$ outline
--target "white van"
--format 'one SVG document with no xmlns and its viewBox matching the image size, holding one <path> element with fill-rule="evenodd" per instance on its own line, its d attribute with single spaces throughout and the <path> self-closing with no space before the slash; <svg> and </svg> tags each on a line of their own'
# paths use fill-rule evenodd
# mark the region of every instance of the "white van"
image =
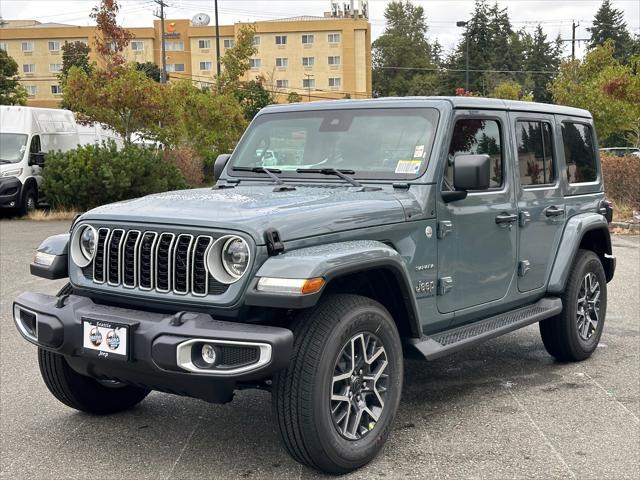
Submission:
<svg viewBox="0 0 640 480">
<path fill-rule="evenodd" d="M 67 110 L 16 106 L 0 106 L 0 211 L 7 209 L 19 211 L 23 214 L 35 208 L 41 197 L 39 188 L 42 180 L 41 175 L 46 152 L 71 150 L 82 144 L 96 143 L 113 138 L 120 147 L 123 141 L 113 132 L 99 126 L 79 127 L 72 112 Z"/>
</svg>

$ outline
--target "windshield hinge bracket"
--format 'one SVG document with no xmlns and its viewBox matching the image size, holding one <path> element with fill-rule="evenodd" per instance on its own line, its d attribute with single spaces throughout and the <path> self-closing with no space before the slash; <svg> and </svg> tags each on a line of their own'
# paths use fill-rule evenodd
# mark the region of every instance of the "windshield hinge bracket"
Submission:
<svg viewBox="0 0 640 480">
<path fill-rule="evenodd" d="M 281 240 L 280 234 L 275 228 L 270 228 L 265 231 L 264 236 L 267 249 L 269 256 L 275 256 L 285 251 L 284 245 Z"/>
</svg>

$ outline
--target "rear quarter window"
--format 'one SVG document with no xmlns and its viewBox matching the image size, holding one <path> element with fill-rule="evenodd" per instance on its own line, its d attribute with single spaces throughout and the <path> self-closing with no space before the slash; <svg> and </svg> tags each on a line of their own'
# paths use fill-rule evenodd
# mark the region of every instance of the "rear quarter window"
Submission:
<svg viewBox="0 0 640 480">
<path fill-rule="evenodd" d="M 564 152 L 565 155 L 568 183 L 573 184 L 596 181 L 598 172 L 593 132 L 591 126 L 581 123 L 566 121 L 562 123 L 562 132 Z"/>
</svg>

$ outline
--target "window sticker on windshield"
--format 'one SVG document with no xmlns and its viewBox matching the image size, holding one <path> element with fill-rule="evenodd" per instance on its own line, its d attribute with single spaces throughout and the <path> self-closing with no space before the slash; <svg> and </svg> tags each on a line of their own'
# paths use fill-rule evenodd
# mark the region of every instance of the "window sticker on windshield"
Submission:
<svg viewBox="0 0 640 480">
<path fill-rule="evenodd" d="M 424 145 L 416 145 L 413 157 L 416 158 L 423 158 L 425 147 Z"/>
<path fill-rule="evenodd" d="M 396 174 L 417 174 L 420 168 L 421 160 L 399 160 L 396 166 L 395 171 Z"/>
</svg>

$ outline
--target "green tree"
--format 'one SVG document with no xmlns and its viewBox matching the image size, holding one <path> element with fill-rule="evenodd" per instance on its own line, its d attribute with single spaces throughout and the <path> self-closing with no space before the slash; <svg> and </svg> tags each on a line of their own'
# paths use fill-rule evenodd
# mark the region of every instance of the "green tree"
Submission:
<svg viewBox="0 0 640 480">
<path fill-rule="evenodd" d="M 287 96 L 287 102 L 290 103 L 299 103 L 303 101 L 302 97 L 296 92 L 295 91 L 291 91 Z"/>
<path fill-rule="evenodd" d="M 243 110 L 246 121 L 251 121 L 260 110 L 270 104 L 275 102 L 270 92 L 265 89 L 263 77 L 259 77 L 254 80 L 244 82 L 234 90 L 234 95 L 240 104 Z"/>
<path fill-rule="evenodd" d="M 241 27 L 236 38 L 235 44 L 232 48 L 227 50 L 220 60 L 222 68 L 221 74 L 217 80 L 217 88 L 220 93 L 225 93 L 237 89 L 242 77 L 250 68 L 249 60 L 257 51 L 257 47 L 252 43 L 255 35 L 255 29 L 251 26 L 246 25 Z"/>
<path fill-rule="evenodd" d="M 583 60 L 566 61 L 562 63 L 559 74 L 550 87 L 555 102 L 587 109 L 592 113 L 601 142 L 606 146 L 612 139 L 626 136 L 631 143 L 640 144 L 640 57 L 633 57 L 628 65 L 623 65 L 614 57 L 615 47 L 613 41 L 609 40 L 602 45 L 591 50 Z"/>
<path fill-rule="evenodd" d="M 0 105 L 26 105 L 27 101 L 27 92 L 19 83 L 18 70 L 18 66 L 15 60 L 7 54 L 6 50 L 0 49 Z"/>
<path fill-rule="evenodd" d="M 611 0 L 604 0 L 594 18 L 592 27 L 587 28 L 591 35 L 588 45 L 588 49 L 593 49 L 603 44 L 608 40 L 612 40 L 615 44 L 614 53 L 614 58 L 622 63 L 626 63 L 629 59 L 634 48 L 634 42 L 628 30 L 623 11 L 615 8 L 611 4 Z"/>
<path fill-rule="evenodd" d="M 143 73 L 137 70 L 134 65 L 119 67 L 114 71 L 98 70 L 90 78 L 85 71 L 77 67 L 72 67 L 69 72 L 63 94 L 63 100 L 69 108 L 82 114 L 89 120 L 108 125 L 123 137 L 126 143 L 130 143 L 132 133 L 140 131 L 145 132 L 155 128 L 158 123 L 164 119 L 165 113 L 162 108 L 164 99 L 162 87 Z"/>
<path fill-rule="evenodd" d="M 561 44 L 559 38 L 554 41 L 547 40 L 547 36 L 538 24 L 533 35 L 523 34 L 524 54 L 524 70 L 528 71 L 524 84 L 528 90 L 532 91 L 533 99 L 537 102 L 551 103 L 552 99 L 551 94 L 548 88 L 549 83 L 557 76 L 561 59 Z M 544 72 L 555 72 L 553 73 L 542 73 Z"/>
<path fill-rule="evenodd" d="M 428 29 L 424 9 L 407 1 L 393 1 L 387 5 L 384 15 L 386 20 L 386 31 L 372 44 L 373 66 L 372 80 L 374 96 L 401 96 L 415 94 L 437 94 L 438 78 L 437 68 L 438 64 L 434 54 L 434 48 L 427 39 L 426 34 Z"/>
<path fill-rule="evenodd" d="M 62 52 L 62 69 L 59 78 L 62 79 L 66 78 L 71 67 L 75 66 L 81 69 L 90 76 L 94 68 L 89 59 L 90 47 L 82 41 L 66 42 L 64 44 L 61 48 Z"/>
<path fill-rule="evenodd" d="M 533 95 L 530 93 L 525 93 L 522 86 L 515 82 L 511 81 L 507 81 L 499 84 L 495 86 L 490 96 L 493 98 L 497 98 L 501 99 L 512 100 L 533 101 Z"/>
<path fill-rule="evenodd" d="M 137 70 L 142 72 L 148 77 L 152 79 L 157 82 L 160 82 L 161 76 L 161 70 L 159 66 L 152 62 L 147 62 L 143 63 L 137 62 L 135 64 Z"/>
</svg>

